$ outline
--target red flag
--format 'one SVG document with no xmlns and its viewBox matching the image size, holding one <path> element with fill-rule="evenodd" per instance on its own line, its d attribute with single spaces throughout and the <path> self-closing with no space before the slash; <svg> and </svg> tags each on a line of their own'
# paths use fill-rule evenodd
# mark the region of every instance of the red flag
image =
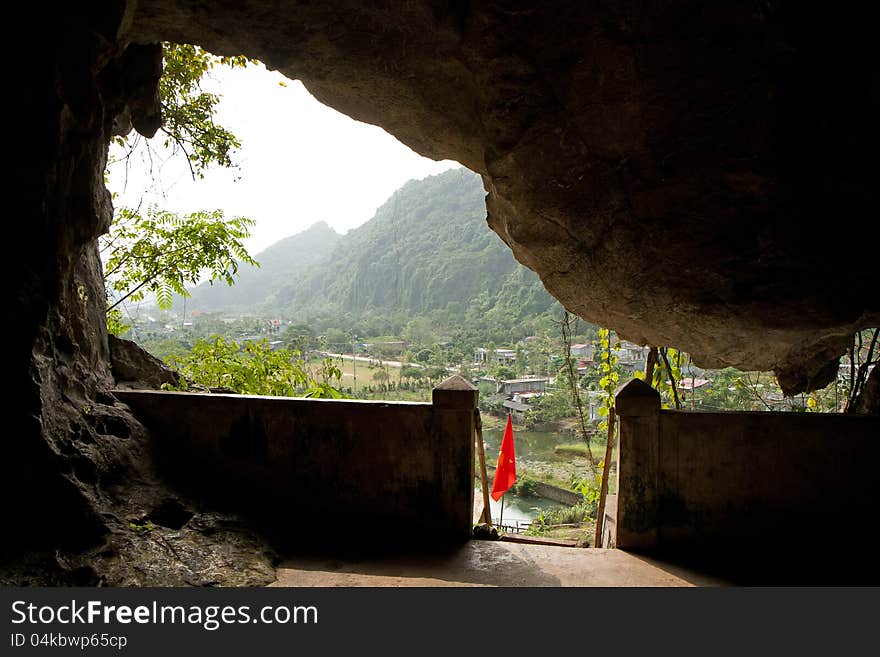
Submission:
<svg viewBox="0 0 880 657">
<path fill-rule="evenodd" d="M 507 423 L 501 445 L 495 474 L 491 492 L 491 497 L 497 502 L 504 494 L 516 482 L 516 475 L 515 454 L 513 432 L 512 424 L 510 415 L 508 415 Z"/>
</svg>

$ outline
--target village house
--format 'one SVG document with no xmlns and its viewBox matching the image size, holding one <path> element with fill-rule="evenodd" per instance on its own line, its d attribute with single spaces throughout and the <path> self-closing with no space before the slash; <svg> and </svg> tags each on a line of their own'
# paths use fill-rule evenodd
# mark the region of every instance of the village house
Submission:
<svg viewBox="0 0 880 657">
<path fill-rule="evenodd" d="M 515 379 L 497 380 L 491 377 L 482 377 L 480 383 L 494 383 L 496 387 L 496 393 L 490 398 L 500 401 L 502 405 L 511 415 L 515 421 L 520 422 L 524 419 L 525 415 L 530 409 L 530 401 L 545 394 L 549 379 L 536 377 Z"/>
<path fill-rule="evenodd" d="M 516 359 L 515 349 L 497 348 L 494 351 L 494 361 L 500 363 L 514 363 Z M 475 350 L 473 365 L 481 365 L 489 362 L 489 350 L 486 348 L 480 347 Z"/>
<path fill-rule="evenodd" d="M 625 369 L 631 371 L 639 370 L 644 368 L 647 357 L 649 351 L 649 347 L 640 345 L 624 340 L 619 342 L 619 348 L 613 349 L 613 353 L 618 359 L 618 363 Z"/>
<path fill-rule="evenodd" d="M 549 379 L 545 378 L 521 378 L 519 379 L 498 380 L 496 383 L 496 392 L 511 397 L 516 394 L 521 393 L 535 393 L 544 394 Z"/>
<path fill-rule="evenodd" d="M 589 343 L 575 343 L 570 346 L 570 355 L 575 358 L 592 360 L 594 355 L 594 345 Z"/>
</svg>

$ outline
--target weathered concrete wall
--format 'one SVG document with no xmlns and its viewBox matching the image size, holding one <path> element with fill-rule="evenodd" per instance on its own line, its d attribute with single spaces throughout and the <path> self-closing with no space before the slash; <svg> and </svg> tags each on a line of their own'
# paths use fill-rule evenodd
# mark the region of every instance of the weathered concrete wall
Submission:
<svg viewBox="0 0 880 657">
<path fill-rule="evenodd" d="M 617 547 L 617 511 L 618 507 L 616 494 L 608 494 L 604 513 L 602 531 L 599 545 L 596 547 L 611 548 Z"/>
<path fill-rule="evenodd" d="M 558 487 L 548 483 L 539 481 L 534 481 L 534 492 L 535 496 L 568 505 L 574 505 L 580 502 L 582 499 L 578 493 Z M 494 477 L 495 467 L 487 465 L 487 476 L 490 482 Z M 475 480 L 479 481 L 479 473 L 475 473 Z"/>
<path fill-rule="evenodd" d="M 434 390 L 434 404 L 303 399 L 146 391 L 121 391 L 117 394 L 154 433 L 160 458 L 175 479 L 185 479 L 202 494 L 269 518 L 275 529 L 309 527 L 312 533 L 321 533 L 341 522 L 348 529 L 364 535 L 411 536 L 413 531 L 430 530 L 432 538 L 467 539 L 472 528 L 475 390 Z"/>
<path fill-rule="evenodd" d="M 581 502 L 581 496 L 572 491 L 566 490 L 556 486 L 542 482 L 535 482 L 535 492 L 537 496 L 559 502 L 563 504 L 573 505 Z"/>
<path fill-rule="evenodd" d="M 833 543 L 855 543 L 872 531 L 880 498 L 880 478 L 876 472 L 880 457 L 880 417 L 786 413 L 697 413 L 661 411 L 658 393 L 640 381 L 633 381 L 618 393 L 617 406 L 621 432 L 617 538 L 617 547 L 639 549 L 730 546 L 758 540 L 760 546 L 789 545 L 812 546 L 827 545 L 833 533 Z"/>
</svg>

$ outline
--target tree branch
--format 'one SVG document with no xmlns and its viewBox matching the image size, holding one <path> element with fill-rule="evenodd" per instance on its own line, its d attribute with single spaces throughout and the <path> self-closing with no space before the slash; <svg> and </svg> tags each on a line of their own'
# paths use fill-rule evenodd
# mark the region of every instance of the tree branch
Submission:
<svg viewBox="0 0 880 657">
<path fill-rule="evenodd" d="M 174 140 L 184 153 L 186 161 L 190 170 L 192 179 L 195 181 L 197 178 L 195 171 L 190 160 L 189 153 L 186 148 L 185 143 L 183 140 L 163 127 L 162 130 L 164 133 Z"/>
<path fill-rule="evenodd" d="M 756 375 L 756 382 L 752 383 L 751 379 L 747 373 L 744 373 L 746 379 L 749 383 L 749 389 L 753 397 L 761 403 L 768 411 L 772 411 L 773 409 L 760 394 L 757 390 L 757 383 L 758 385 L 760 374 Z"/>
<path fill-rule="evenodd" d="M 599 475 L 592 454 L 590 436 L 587 429 L 587 422 L 584 413 L 582 400 L 579 392 L 577 375 L 571 354 L 572 333 L 569 313 L 565 310 L 561 323 L 561 328 L 565 358 L 569 381 L 570 391 L 577 413 L 581 435 L 586 444 L 589 464 L 597 484 L 600 483 Z"/>
<path fill-rule="evenodd" d="M 150 279 L 144 281 L 128 292 L 125 296 L 118 300 L 108 307 L 106 311 L 108 313 L 126 300 L 134 294 L 139 290 L 150 282 L 155 279 L 156 275 Z"/>
<path fill-rule="evenodd" d="M 667 354 L 667 348 L 663 347 L 659 352 L 663 360 L 665 367 L 670 378 L 670 383 L 676 410 L 681 410 L 681 405 L 677 390 L 677 387 L 674 375 L 671 369 Z"/>
</svg>

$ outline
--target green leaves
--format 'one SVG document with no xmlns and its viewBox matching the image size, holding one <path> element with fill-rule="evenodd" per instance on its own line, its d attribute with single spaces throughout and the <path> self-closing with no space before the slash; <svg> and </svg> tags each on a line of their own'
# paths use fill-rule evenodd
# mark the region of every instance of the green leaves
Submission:
<svg viewBox="0 0 880 657">
<path fill-rule="evenodd" d="M 104 263 L 105 285 L 113 300 L 108 306 L 109 312 L 125 301 L 140 301 L 149 293 L 154 294 L 160 309 L 170 309 L 174 295 L 189 296 L 185 286 L 198 284 L 205 272 L 210 282 L 221 280 L 232 286 L 240 263 L 259 266 L 249 254 L 241 241 L 249 236 L 254 221 L 244 217 L 225 218 L 221 210 L 195 212 L 184 216 L 150 207 L 144 215 L 125 207 L 118 210 L 109 234 L 101 239 L 101 252 Z"/>
<path fill-rule="evenodd" d="M 614 405 L 614 393 L 619 384 L 621 374 L 623 370 L 619 363 L 619 357 L 614 353 L 614 349 L 619 349 L 620 343 L 616 340 L 612 340 L 612 334 L 609 329 L 601 328 L 598 331 L 598 337 L 594 344 L 595 349 L 594 356 L 596 370 L 601 375 L 598 380 L 598 386 L 605 394 L 602 399 L 602 405 L 597 409 L 597 413 L 601 419 L 596 427 L 601 431 L 606 431 L 608 427 L 608 417 Z"/>
<path fill-rule="evenodd" d="M 232 56 L 218 57 L 196 46 L 185 44 L 167 43 L 163 44 L 163 73 L 159 83 L 159 95 L 162 108 L 163 124 L 161 130 L 163 136 L 156 138 L 166 147 L 171 147 L 182 153 L 189 163 L 193 177 L 203 178 L 206 170 L 212 166 L 232 167 L 232 153 L 242 145 L 234 134 L 214 121 L 217 106 L 221 99 L 219 95 L 202 90 L 202 82 L 212 69 L 219 65 L 234 68 L 242 68 L 257 61 L 243 56 Z M 132 150 L 136 141 L 126 136 L 113 138 L 114 144 Z"/>
<path fill-rule="evenodd" d="M 168 309 L 172 307 L 173 290 L 170 284 L 164 281 L 158 283 L 156 291 L 156 297 L 158 306 L 163 309 Z"/>
<path fill-rule="evenodd" d="M 121 336 L 129 330 L 132 326 L 123 322 L 122 317 L 122 313 L 117 309 L 112 309 L 107 314 L 107 329 L 109 334 L 119 337 Z"/>
<path fill-rule="evenodd" d="M 209 340 L 199 339 L 186 356 L 170 356 L 165 361 L 193 382 L 210 388 L 223 387 L 241 394 L 276 396 L 303 396 L 313 398 L 343 398 L 342 393 L 332 384 L 341 381 L 341 370 L 329 359 L 325 359 L 317 372 L 309 371 L 297 352 L 286 349 L 272 349 L 266 340 L 241 343 L 215 335 Z"/>
<path fill-rule="evenodd" d="M 585 478 L 573 478 L 571 484 L 571 489 L 581 495 L 585 503 L 596 506 L 599 500 L 601 485 L 601 473 L 595 482 Z M 604 464 L 599 465 L 604 467 Z"/>
<path fill-rule="evenodd" d="M 673 403 L 676 408 L 680 408 L 680 402 L 677 390 L 677 386 L 682 377 L 681 362 L 683 353 L 670 347 L 658 347 L 658 353 L 660 357 L 654 370 L 652 386 L 661 393 L 662 407 L 668 409 L 673 407 Z"/>
</svg>

